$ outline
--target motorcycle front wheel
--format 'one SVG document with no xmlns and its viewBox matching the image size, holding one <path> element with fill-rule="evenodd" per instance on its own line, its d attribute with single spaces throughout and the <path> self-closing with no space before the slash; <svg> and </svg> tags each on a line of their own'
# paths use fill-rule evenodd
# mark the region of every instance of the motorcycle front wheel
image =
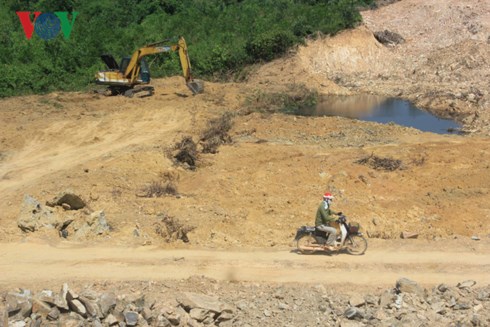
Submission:
<svg viewBox="0 0 490 327">
<path fill-rule="evenodd" d="M 315 252 L 316 251 L 310 248 L 318 246 L 315 239 L 312 235 L 307 234 L 300 237 L 297 241 L 297 248 L 300 253 L 305 254 L 311 254 Z"/>
<path fill-rule="evenodd" d="M 367 249 L 367 245 L 368 247 L 367 241 L 365 237 L 360 235 L 349 235 L 346 241 L 345 242 L 345 247 L 347 252 L 352 255 L 360 255 L 364 254 Z"/>
</svg>

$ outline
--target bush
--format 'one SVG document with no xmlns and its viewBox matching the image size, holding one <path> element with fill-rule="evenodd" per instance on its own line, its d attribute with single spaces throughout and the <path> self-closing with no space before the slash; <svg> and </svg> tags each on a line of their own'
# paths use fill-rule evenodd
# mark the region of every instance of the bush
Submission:
<svg viewBox="0 0 490 327">
<path fill-rule="evenodd" d="M 402 161 L 398 159 L 387 158 L 379 157 L 375 155 L 371 154 L 370 156 L 357 160 L 356 163 L 369 166 L 370 167 L 376 170 L 395 171 L 403 168 Z"/>
<path fill-rule="evenodd" d="M 173 154 L 173 157 L 178 163 L 190 168 L 191 169 L 195 169 L 196 167 L 198 156 L 197 145 L 190 136 L 182 137 L 182 140 L 176 144 L 175 143 L 174 150 L 175 154 Z"/>
<path fill-rule="evenodd" d="M 201 138 L 201 143 L 203 147 L 202 153 L 216 153 L 220 145 L 233 142 L 228 133 L 231 128 L 233 124 L 230 113 L 225 113 L 219 118 L 210 120 L 208 123 L 207 129 L 202 133 Z"/>
<path fill-rule="evenodd" d="M 291 31 L 270 31 L 262 34 L 258 35 L 251 40 L 246 44 L 246 51 L 248 55 L 256 60 L 260 60 L 269 61 L 282 55 L 286 52 L 286 50 L 296 43 L 296 38 Z"/>
<path fill-rule="evenodd" d="M 292 84 L 283 92 L 264 92 L 260 90 L 256 92 L 246 100 L 245 108 L 243 108 L 242 113 L 247 114 L 253 112 L 261 112 L 268 113 L 281 112 L 285 113 L 296 114 L 306 108 L 310 108 L 316 105 L 318 101 L 318 92 L 315 90 L 311 90 L 301 84 Z"/>
</svg>

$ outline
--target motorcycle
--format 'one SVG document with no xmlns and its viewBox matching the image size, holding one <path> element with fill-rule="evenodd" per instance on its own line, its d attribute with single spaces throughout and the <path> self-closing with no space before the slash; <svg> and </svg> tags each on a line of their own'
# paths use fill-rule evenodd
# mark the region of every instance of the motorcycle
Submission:
<svg viewBox="0 0 490 327">
<path fill-rule="evenodd" d="M 347 223 L 347 217 L 343 215 L 340 215 L 337 221 L 339 224 L 341 233 L 337 237 L 336 244 L 337 249 L 333 251 L 336 252 L 343 250 L 352 255 L 363 255 L 367 249 L 367 240 L 359 230 L 360 228 L 360 224 L 355 224 Z M 300 253 L 305 254 L 311 254 L 318 251 L 333 252 L 328 250 L 327 243 L 328 233 L 317 229 L 316 227 L 310 226 L 301 226 L 297 231 L 296 235 L 294 240 L 297 242 L 297 248 Z"/>
</svg>

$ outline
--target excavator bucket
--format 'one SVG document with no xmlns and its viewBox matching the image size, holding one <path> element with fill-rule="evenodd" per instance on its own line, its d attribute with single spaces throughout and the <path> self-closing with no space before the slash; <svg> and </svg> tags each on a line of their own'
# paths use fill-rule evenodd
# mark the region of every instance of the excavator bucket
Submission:
<svg viewBox="0 0 490 327">
<path fill-rule="evenodd" d="M 201 80 L 197 80 L 195 79 L 190 81 L 186 84 L 193 94 L 194 95 L 202 93 L 204 89 L 204 84 Z"/>
</svg>

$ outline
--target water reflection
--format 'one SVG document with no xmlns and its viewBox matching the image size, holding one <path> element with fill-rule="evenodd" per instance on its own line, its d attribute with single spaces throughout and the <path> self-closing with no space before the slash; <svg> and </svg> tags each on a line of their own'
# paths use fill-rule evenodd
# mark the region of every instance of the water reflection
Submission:
<svg viewBox="0 0 490 327">
<path fill-rule="evenodd" d="M 427 112 L 416 107 L 411 103 L 405 100 L 393 98 L 388 98 L 372 95 L 357 95 L 355 96 L 328 96 L 322 97 L 316 107 L 302 109 L 296 114 L 310 116 L 338 116 L 382 123 L 388 123 L 392 122 L 404 126 L 416 128 L 423 131 L 427 131 L 442 134 L 453 133 L 458 131 L 460 127 L 457 123 L 451 120 L 439 118 Z"/>
<path fill-rule="evenodd" d="M 321 98 L 317 106 L 313 108 L 312 115 L 315 116 L 340 116 L 360 119 L 371 115 L 378 107 L 388 100 L 383 97 L 371 95 L 359 95 L 357 96 L 330 96 Z"/>
</svg>

